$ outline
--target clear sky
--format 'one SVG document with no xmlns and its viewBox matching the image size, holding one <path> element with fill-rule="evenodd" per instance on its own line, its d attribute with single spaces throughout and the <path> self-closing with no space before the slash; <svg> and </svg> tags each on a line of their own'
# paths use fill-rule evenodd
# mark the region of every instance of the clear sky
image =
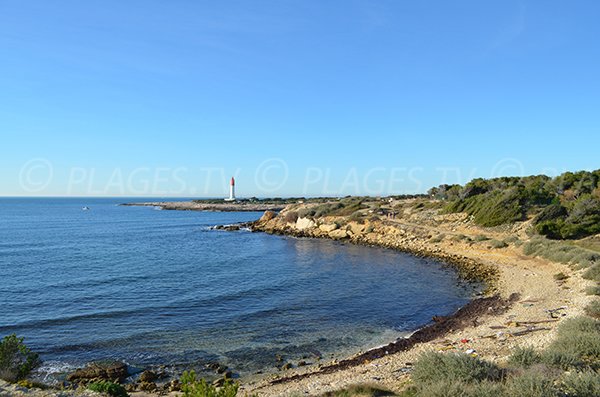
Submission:
<svg viewBox="0 0 600 397">
<path fill-rule="evenodd" d="M 226 193 L 230 175 L 236 175 L 239 196 L 386 194 L 421 192 L 441 183 L 463 183 L 474 177 L 547 173 L 600 168 L 600 1 L 578 1 L 446 1 L 273 0 L 269 1 L 131 0 L 0 0 L 0 195 L 87 195 L 220 196 Z"/>
</svg>

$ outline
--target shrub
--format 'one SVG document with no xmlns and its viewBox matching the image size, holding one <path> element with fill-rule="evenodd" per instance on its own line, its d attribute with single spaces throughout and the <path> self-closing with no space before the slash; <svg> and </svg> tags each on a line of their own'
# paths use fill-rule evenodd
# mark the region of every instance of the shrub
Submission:
<svg viewBox="0 0 600 397">
<path fill-rule="evenodd" d="M 571 373 L 562 381 L 562 389 L 568 396 L 583 397 L 595 397 L 600 396 L 600 374 L 591 371 L 587 371 L 582 373 Z"/>
<path fill-rule="evenodd" d="M 564 368 L 577 367 L 582 363 L 588 365 L 595 365 L 594 363 L 600 360 L 600 321 L 590 318 L 582 317 L 568 320 L 565 321 L 559 326 L 556 339 L 549 345 L 543 355 L 543 361 L 556 367 Z"/>
<path fill-rule="evenodd" d="M 490 238 L 488 236 L 484 235 L 476 235 L 473 240 L 477 242 L 481 242 L 490 240 Z"/>
<path fill-rule="evenodd" d="M 490 248 L 499 249 L 508 247 L 508 244 L 503 241 L 496 240 L 491 240 L 489 243 Z"/>
<path fill-rule="evenodd" d="M 599 282 L 600 282 L 600 263 L 589 268 L 582 276 L 584 279 L 593 280 Z"/>
<path fill-rule="evenodd" d="M 600 256 L 598 253 L 563 242 L 553 241 L 541 237 L 537 237 L 532 239 L 524 245 L 523 249 L 524 255 L 535 256 L 539 256 L 552 261 L 562 263 L 569 264 L 575 268 L 580 268 L 591 267 L 596 264 L 600 264 Z M 600 268 L 597 272 L 600 273 Z"/>
<path fill-rule="evenodd" d="M 598 319 L 600 318 L 600 302 L 599 300 L 595 300 L 588 304 L 585 308 L 585 313 L 589 316 Z M 600 338 L 600 335 L 597 336 Z"/>
<path fill-rule="evenodd" d="M 14 334 L 5 337 L 0 343 L 0 378 L 10 382 L 15 382 L 26 377 L 31 371 L 40 364 L 39 356 L 32 352 L 23 342 L 23 338 L 19 338 Z"/>
<path fill-rule="evenodd" d="M 184 372 L 181 378 L 181 388 L 184 397 L 236 397 L 239 385 L 240 384 L 234 383 L 227 379 L 224 384 L 220 389 L 208 383 L 203 379 L 197 379 L 194 371 Z"/>
<path fill-rule="evenodd" d="M 373 397 L 394 396 L 394 393 L 387 390 L 382 389 L 378 386 L 365 384 L 358 385 L 353 385 L 343 389 L 331 392 L 327 392 L 322 395 L 325 397 L 341 397 L 364 396 Z"/>
<path fill-rule="evenodd" d="M 596 285 L 597 286 L 590 286 L 585 289 L 586 294 L 591 295 L 600 295 L 600 286 Z"/>
<path fill-rule="evenodd" d="M 558 392 L 554 385 L 554 380 L 547 375 L 536 372 L 530 371 L 517 376 L 513 376 L 507 381 L 504 396 L 509 397 L 545 397 L 558 396 Z"/>
<path fill-rule="evenodd" d="M 91 383 L 87 387 L 88 389 L 99 393 L 103 393 L 107 394 L 112 397 L 128 397 L 128 393 L 124 387 L 118 384 L 107 381 L 100 381 Z"/>
<path fill-rule="evenodd" d="M 553 275 L 553 278 L 558 281 L 565 280 L 569 278 L 569 276 L 564 274 L 563 272 L 559 272 L 559 273 Z"/>
<path fill-rule="evenodd" d="M 439 243 L 444 240 L 445 236 L 445 234 L 438 234 L 437 236 L 433 237 L 429 240 L 429 242 L 434 243 Z"/>
<path fill-rule="evenodd" d="M 483 361 L 478 358 L 463 354 L 445 354 L 432 352 L 422 354 L 415 365 L 412 375 L 412 380 L 417 384 L 422 383 L 431 383 L 443 380 L 468 382 L 474 382 L 486 380 L 497 380 L 501 378 L 502 374 L 500 369 L 493 364 Z"/>
<path fill-rule="evenodd" d="M 530 347 L 520 348 L 522 347 L 517 347 L 507 361 L 512 364 L 521 367 L 527 368 L 534 364 L 541 363 L 542 359 L 541 355 L 534 349 Z"/>
</svg>

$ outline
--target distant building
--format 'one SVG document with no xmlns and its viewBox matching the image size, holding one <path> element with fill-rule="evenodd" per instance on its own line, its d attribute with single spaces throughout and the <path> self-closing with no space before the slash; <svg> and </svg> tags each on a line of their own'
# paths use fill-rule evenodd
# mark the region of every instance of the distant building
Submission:
<svg viewBox="0 0 600 397">
<path fill-rule="evenodd" d="M 235 181 L 234 177 L 232 177 L 230 183 L 230 188 L 229 197 L 224 200 L 226 201 L 234 201 L 236 200 L 235 195 Z"/>
</svg>

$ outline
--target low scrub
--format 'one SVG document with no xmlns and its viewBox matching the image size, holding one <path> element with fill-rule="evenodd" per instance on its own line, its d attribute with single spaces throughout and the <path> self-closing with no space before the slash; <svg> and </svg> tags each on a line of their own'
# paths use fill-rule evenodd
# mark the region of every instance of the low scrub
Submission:
<svg viewBox="0 0 600 397">
<path fill-rule="evenodd" d="M 506 242 L 497 240 L 493 239 L 495 240 L 491 240 L 488 244 L 489 247 L 496 249 L 500 249 L 508 247 L 508 245 Z"/>
<path fill-rule="evenodd" d="M 194 371 L 184 372 L 181 378 L 181 388 L 184 397 L 233 397 L 237 396 L 239 385 L 238 383 L 234 383 L 230 380 L 226 380 L 222 387 L 218 388 L 202 379 L 197 379 L 196 375 Z"/>
<path fill-rule="evenodd" d="M 23 342 L 24 339 L 13 334 L 5 337 L 0 343 L 0 379 L 10 382 L 15 382 L 24 378 L 36 367 L 41 363 L 37 354 L 32 352 Z"/>
<path fill-rule="evenodd" d="M 496 366 L 490 363 L 483 361 L 478 358 L 463 354 L 443 354 L 432 352 L 428 352 L 421 355 L 412 372 L 412 380 L 417 384 L 426 384 L 442 380 L 468 382 L 477 382 L 487 380 L 499 380 L 502 376 L 502 371 Z"/>
<path fill-rule="evenodd" d="M 599 300 L 595 300 L 588 304 L 585 308 L 585 313 L 589 316 L 598 319 L 600 319 L 600 302 Z"/>
<path fill-rule="evenodd" d="M 88 385 L 87 388 L 92 391 L 106 394 L 112 397 L 128 397 L 128 393 L 124 387 L 118 384 L 106 381 L 97 381 L 99 382 L 94 382 Z"/>
<path fill-rule="evenodd" d="M 600 321 L 587 317 L 580 317 L 564 321 L 559 327 L 556 338 L 546 349 L 539 351 L 530 347 L 517 348 L 509 358 L 507 368 L 499 368 L 494 364 L 463 354 L 426 352 L 416 361 L 411 378 L 413 384 L 400 395 L 406 397 L 433 397 L 437 396 L 452 397 L 529 397 L 600 396 L 600 376 L 597 372 L 600 368 Z"/>
<path fill-rule="evenodd" d="M 596 285 L 594 286 L 590 286 L 585 289 L 586 294 L 591 295 L 600 295 L 600 286 Z"/>
<path fill-rule="evenodd" d="M 353 385 L 343 389 L 335 391 L 325 393 L 321 396 L 326 397 L 375 397 L 392 396 L 396 396 L 393 392 L 383 389 L 375 385 L 363 384 Z"/>
<path fill-rule="evenodd" d="M 549 240 L 542 237 L 533 238 L 523 246 L 523 251 L 525 255 L 542 257 L 555 262 L 568 264 L 577 269 L 582 268 L 594 267 L 600 265 L 600 254 L 596 252 L 592 251 L 564 242 Z M 593 271 L 598 273 L 597 276 L 600 277 L 600 266 Z M 595 279 L 595 275 L 592 275 L 591 279 Z"/>
<path fill-rule="evenodd" d="M 563 390 L 567 396 L 586 397 L 596 397 L 600 395 L 600 374 L 592 371 L 587 371 L 579 373 L 570 373 L 563 381 Z"/>
</svg>

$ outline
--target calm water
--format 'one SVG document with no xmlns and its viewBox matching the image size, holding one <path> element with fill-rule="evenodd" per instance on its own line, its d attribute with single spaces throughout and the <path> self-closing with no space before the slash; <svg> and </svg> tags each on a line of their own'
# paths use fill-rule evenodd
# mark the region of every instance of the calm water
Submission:
<svg viewBox="0 0 600 397">
<path fill-rule="evenodd" d="M 115 358 L 136 366 L 167 364 L 175 368 L 201 367 L 212 360 L 226 363 L 243 375 L 277 365 L 276 354 L 293 361 L 306 357 L 313 362 L 317 356 L 345 355 L 385 343 L 430 321 L 433 315 L 448 314 L 467 302 L 475 288 L 459 282 L 455 274 L 437 263 L 383 249 L 356 246 L 321 240 L 287 238 L 259 233 L 213 231 L 209 226 L 257 219 L 260 213 L 223 213 L 160 211 L 145 207 L 121 207 L 115 205 L 125 199 L 0 199 L 0 336 L 17 332 L 47 362 L 42 371 L 62 370 L 96 359 Z"/>
</svg>

